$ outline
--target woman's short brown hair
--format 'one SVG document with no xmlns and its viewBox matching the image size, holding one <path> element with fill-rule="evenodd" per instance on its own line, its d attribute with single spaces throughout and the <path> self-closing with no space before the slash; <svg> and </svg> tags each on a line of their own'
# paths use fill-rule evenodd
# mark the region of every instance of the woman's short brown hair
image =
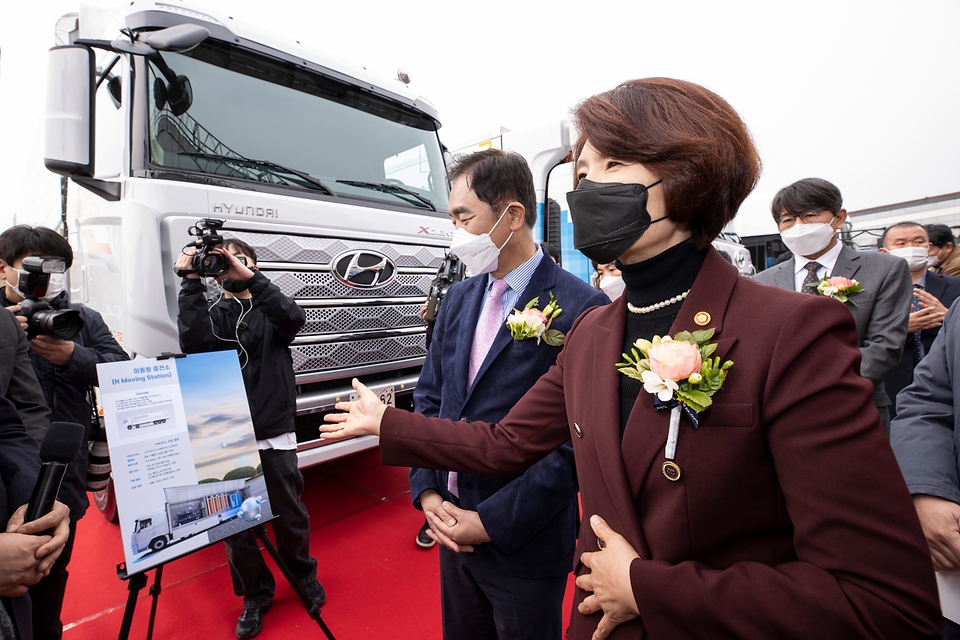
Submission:
<svg viewBox="0 0 960 640">
<path fill-rule="evenodd" d="M 761 163 L 748 129 L 734 109 L 721 97 L 694 83 L 668 78 L 648 78 L 625 82 L 614 89 L 588 98 L 574 110 L 574 120 L 581 136 L 575 148 L 575 160 L 579 157 L 586 140 L 601 154 L 613 158 L 641 163 L 662 179 L 667 216 L 677 223 L 689 225 L 693 234 L 691 240 L 699 249 L 705 249 L 735 216 L 741 204 L 757 183 L 761 168 Z"/>
</svg>

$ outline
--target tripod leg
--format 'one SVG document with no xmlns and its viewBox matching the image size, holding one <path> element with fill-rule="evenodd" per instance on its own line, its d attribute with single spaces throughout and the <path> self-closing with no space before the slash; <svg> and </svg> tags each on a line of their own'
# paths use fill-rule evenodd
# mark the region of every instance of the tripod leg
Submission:
<svg viewBox="0 0 960 640">
<path fill-rule="evenodd" d="M 298 595 L 307 610 L 310 617 L 316 621 L 325 635 L 330 640 L 335 640 L 334 636 L 321 618 L 320 608 L 309 601 L 302 587 L 294 578 L 289 569 L 280 557 L 278 551 L 269 539 L 266 532 L 266 526 L 262 524 L 256 527 L 258 537 L 263 543 L 265 548 L 277 564 L 286 579 Z"/>
<path fill-rule="evenodd" d="M 128 640 L 134 615 L 137 600 L 140 590 L 146 586 L 147 582 L 145 574 L 141 573 L 129 577 L 128 586 L 128 596 L 119 634 L 119 640 Z"/>
<path fill-rule="evenodd" d="M 156 570 L 154 582 L 149 591 L 152 599 L 150 615 L 148 625 L 147 636 L 147 640 L 152 640 L 153 633 L 159 596 L 162 588 L 161 584 L 163 565 L 159 565 Z"/>
</svg>

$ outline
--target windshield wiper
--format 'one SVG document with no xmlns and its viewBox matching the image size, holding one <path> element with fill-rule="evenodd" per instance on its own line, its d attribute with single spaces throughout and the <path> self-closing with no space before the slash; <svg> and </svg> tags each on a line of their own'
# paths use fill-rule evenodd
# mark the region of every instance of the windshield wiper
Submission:
<svg viewBox="0 0 960 640">
<path fill-rule="evenodd" d="M 370 189 L 392 194 L 397 195 L 401 193 L 411 196 L 434 211 L 438 211 L 435 205 L 428 199 L 409 189 L 390 183 L 371 182 L 339 179 L 335 182 L 357 187 Z"/>
<path fill-rule="evenodd" d="M 289 174 L 300 178 L 308 183 L 318 187 L 331 196 L 337 196 L 333 189 L 319 179 L 305 172 L 287 167 L 270 161 L 228 156 L 224 155 L 199 152 L 179 152 L 177 155 L 225 162 L 239 164 L 243 164 L 266 169 L 271 171 L 275 174 L 279 172 Z"/>
</svg>

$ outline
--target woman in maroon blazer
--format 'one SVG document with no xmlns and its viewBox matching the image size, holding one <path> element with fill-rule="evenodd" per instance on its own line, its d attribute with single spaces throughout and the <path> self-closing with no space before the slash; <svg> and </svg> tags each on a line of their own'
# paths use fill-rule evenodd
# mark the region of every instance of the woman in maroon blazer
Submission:
<svg viewBox="0 0 960 640">
<path fill-rule="evenodd" d="M 570 331 L 557 363 L 498 425 L 435 420 L 384 407 L 358 383 L 360 402 L 337 405 L 350 413 L 332 416 L 323 437 L 334 438 L 379 432 L 384 463 L 503 475 L 520 471 L 570 439 L 574 447 L 585 517 L 576 555 L 577 588 L 569 638 L 655 638 L 926 638 L 939 636 L 940 613 L 931 562 L 911 501 L 871 400 L 872 385 L 860 376 L 854 317 L 839 300 L 775 289 L 743 278 L 709 246 L 757 182 L 761 165 L 746 127 L 727 102 L 698 85 L 666 78 L 630 81 L 583 102 L 574 113 L 581 139 L 575 151 L 578 189 L 567 196 L 575 226 L 575 245 L 598 263 L 618 259 L 627 293 L 611 305 L 586 311 Z M 671 408 L 680 394 L 667 382 L 686 379 L 688 390 L 716 373 L 664 355 L 642 381 L 621 374 L 617 366 L 638 340 L 712 328 L 713 357 L 733 363 L 709 407 L 698 412 Z M 441 531 L 450 524 L 431 519 Z"/>
</svg>

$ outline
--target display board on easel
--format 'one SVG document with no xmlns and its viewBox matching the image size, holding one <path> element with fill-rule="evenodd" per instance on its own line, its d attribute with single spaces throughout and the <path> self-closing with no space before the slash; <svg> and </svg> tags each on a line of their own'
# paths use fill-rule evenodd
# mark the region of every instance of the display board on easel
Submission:
<svg viewBox="0 0 960 640">
<path fill-rule="evenodd" d="M 142 359 L 98 365 L 101 399 L 113 473 L 127 573 L 132 575 L 165 563 L 234 534 L 257 526 L 273 517 L 261 468 L 258 450 L 240 368 L 235 351 L 222 351 L 164 359 Z"/>
</svg>

